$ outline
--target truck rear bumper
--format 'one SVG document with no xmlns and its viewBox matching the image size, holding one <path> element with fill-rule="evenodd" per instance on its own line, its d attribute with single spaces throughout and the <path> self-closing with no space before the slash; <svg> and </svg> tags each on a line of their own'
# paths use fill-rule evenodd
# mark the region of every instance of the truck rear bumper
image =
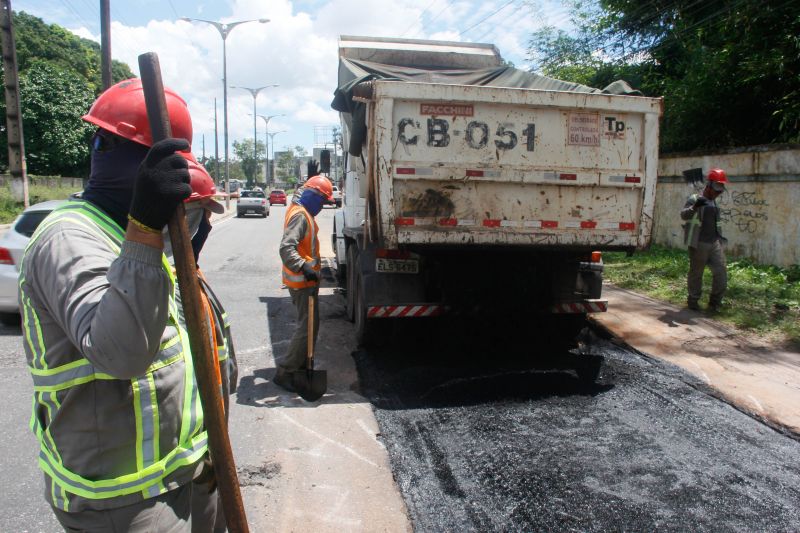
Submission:
<svg viewBox="0 0 800 533">
<path fill-rule="evenodd" d="M 406 318 L 429 317 L 440 316 L 446 312 L 446 307 L 437 303 L 421 303 L 419 304 L 409 304 L 391 305 L 369 306 L 367 309 L 367 318 Z"/>
<path fill-rule="evenodd" d="M 590 299 L 577 302 L 562 303 L 556 304 L 551 307 L 550 312 L 554 314 L 579 314 L 586 313 L 607 312 L 607 300 L 601 299 Z"/>
</svg>

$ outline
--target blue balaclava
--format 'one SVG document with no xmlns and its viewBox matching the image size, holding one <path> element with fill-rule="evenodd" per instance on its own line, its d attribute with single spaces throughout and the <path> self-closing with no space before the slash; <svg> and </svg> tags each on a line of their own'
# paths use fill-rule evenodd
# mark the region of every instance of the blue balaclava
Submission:
<svg viewBox="0 0 800 533">
<path fill-rule="evenodd" d="M 322 196 L 313 189 L 308 188 L 303 190 L 299 202 L 312 216 L 316 216 L 322 209 L 324 200 Z"/>
<path fill-rule="evenodd" d="M 132 199 L 134 184 L 139 166 L 146 156 L 149 148 L 136 142 L 124 140 L 109 147 L 109 143 L 97 142 L 97 133 L 92 144 L 90 177 L 87 185 L 83 193 L 83 198 L 98 206 L 104 211 L 123 229 L 127 226 L 127 217 Z"/>
</svg>

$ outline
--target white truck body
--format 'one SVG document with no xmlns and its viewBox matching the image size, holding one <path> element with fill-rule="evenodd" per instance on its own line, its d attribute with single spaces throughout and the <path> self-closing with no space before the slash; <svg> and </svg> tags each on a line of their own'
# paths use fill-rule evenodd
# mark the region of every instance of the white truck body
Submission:
<svg viewBox="0 0 800 533">
<path fill-rule="evenodd" d="M 370 127 L 375 157 L 377 211 L 371 215 L 382 246 L 392 248 L 405 244 L 469 244 L 544 246 L 586 246 L 598 249 L 613 247 L 642 249 L 650 243 L 657 175 L 660 99 L 488 87 L 456 86 L 380 81 L 373 83 L 374 123 Z"/>
<path fill-rule="evenodd" d="M 361 155 L 347 157 L 343 209 L 336 219 L 334 240 L 337 264 L 346 275 L 348 310 L 361 338 L 372 318 L 395 316 L 426 316 L 450 310 L 482 278 L 487 286 L 497 286 L 509 265 L 524 264 L 527 278 L 538 283 L 526 300 L 542 311 L 582 313 L 606 310 L 605 302 L 599 298 L 602 264 L 591 252 L 609 250 L 638 250 L 650 245 L 658 164 L 658 130 L 662 99 L 583 92 L 374 79 L 353 86 L 352 101 L 365 104 L 366 132 Z M 435 73 L 447 66 L 502 69 L 502 61 L 492 45 L 342 37 L 339 57 L 384 62 L 407 67 L 418 59 Z M 348 146 L 356 128 L 352 115 L 342 112 L 343 145 Z M 486 298 L 487 292 L 473 291 L 472 298 Z"/>
</svg>

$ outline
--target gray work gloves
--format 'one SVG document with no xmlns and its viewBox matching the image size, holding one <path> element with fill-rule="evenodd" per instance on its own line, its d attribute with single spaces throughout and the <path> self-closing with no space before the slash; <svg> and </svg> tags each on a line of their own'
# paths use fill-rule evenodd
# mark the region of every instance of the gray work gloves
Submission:
<svg viewBox="0 0 800 533">
<path fill-rule="evenodd" d="M 317 272 L 312 267 L 309 262 L 305 262 L 302 267 L 302 272 L 304 276 L 307 281 L 318 281 L 319 279 Z"/>
<path fill-rule="evenodd" d="M 128 215 L 138 227 L 143 226 L 160 233 L 180 203 L 191 195 L 190 178 L 187 159 L 175 152 L 189 150 L 189 143 L 184 139 L 169 138 L 155 143 L 140 166 L 134 187 L 133 197 Z"/>
</svg>

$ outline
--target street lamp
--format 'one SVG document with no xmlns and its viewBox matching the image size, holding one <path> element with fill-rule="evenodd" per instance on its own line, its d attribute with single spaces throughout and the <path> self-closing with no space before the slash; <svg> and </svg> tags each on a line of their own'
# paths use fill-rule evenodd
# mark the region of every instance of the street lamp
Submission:
<svg viewBox="0 0 800 533">
<path fill-rule="evenodd" d="M 232 86 L 232 88 L 236 88 L 246 90 L 253 96 L 253 110 L 254 144 L 253 148 L 254 162 L 256 166 L 254 170 L 257 178 L 257 143 L 256 120 L 256 100 L 260 91 L 267 88 L 277 87 L 280 85 L 274 84 L 270 85 L 253 88 L 237 86 Z"/>
<path fill-rule="evenodd" d="M 285 114 L 279 114 L 275 115 L 266 116 L 262 115 L 257 115 L 264 120 L 265 124 L 265 134 L 266 154 L 267 158 L 266 173 L 265 171 L 267 184 L 269 185 L 270 181 L 270 167 L 269 163 L 270 159 L 269 150 L 269 142 L 268 138 L 267 138 L 269 134 L 268 125 L 271 118 L 286 116 Z"/>
<path fill-rule="evenodd" d="M 189 22 L 193 21 L 206 23 L 215 27 L 221 36 L 223 43 L 223 86 L 224 142 L 225 169 L 226 209 L 229 209 L 230 181 L 228 147 L 228 121 L 227 98 L 227 78 L 226 55 L 226 39 L 232 29 L 239 25 L 250 22 L 268 23 L 271 20 L 264 18 L 224 23 L 202 19 L 198 19 L 187 17 L 182 17 L 181 20 Z"/>
<path fill-rule="evenodd" d="M 272 147 L 272 158 L 274 161 L 274 136 L 280 133 L 282 133 L 286 131 L 287 130 L 283 130 L 275 132 L 269 133 L 268 134 L 270 139 L 270 143 Z"/>
</svg>

